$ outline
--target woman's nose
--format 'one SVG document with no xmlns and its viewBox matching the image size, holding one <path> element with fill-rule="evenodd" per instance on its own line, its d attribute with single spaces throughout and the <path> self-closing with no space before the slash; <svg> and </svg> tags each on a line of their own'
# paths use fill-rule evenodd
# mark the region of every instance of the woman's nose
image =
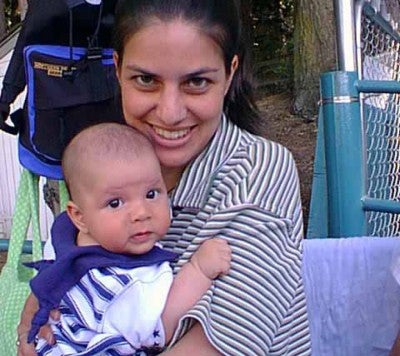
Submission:
<svg viewBox="0 0 400 356">
<path fill-rule="evenodd" d="M 176 125 L 180 122 L 185 119 L 186 115 L 186 109 L 184 101 L 184 95 L 180 91 L 178 87 L 172 86 L 165 86 L 161 91 L 157 108 L 157 115 L 160 121 L 164 124 L 170 126 Z"/>
</svg>

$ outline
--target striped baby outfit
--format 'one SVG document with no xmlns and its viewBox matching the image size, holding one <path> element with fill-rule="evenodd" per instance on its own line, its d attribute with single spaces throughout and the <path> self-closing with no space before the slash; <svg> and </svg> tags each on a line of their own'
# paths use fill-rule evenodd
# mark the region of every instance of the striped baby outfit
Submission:
<svg viewBox="0 0 400 356">
<path fill-rule="evenodd" d="M 48 345 L 44 339 L 39 339 L 36 348 L 38 355 L 54 356 L 69 355 L 83 356 L 98 355 L 146 355 L 148 350 L 159 350 L 165 345 L 165 334 L 161 317 L 173 279 L 170 261 L 176 258 L 175 254 L 156 246 L 143 255 L 127 255 L 110 252 L 97 245 L 87 246 L 76 246 L 75 242 L 78 231 L 66 213 L 61 213 L 52 226 L 52 241 L 57 257 L 55 261 L 46 260 L 35 263 L 40 272 L 31 280 L 31 287 L 38 300 L 40 306 L 32 321 L 32 328 L 29 334 L 35 336 L 40 326 L 47 322 L 51 309 L 58 308 L 61 314 L 60 320 L 51 324 L 56 341 L 55 345 Z"/>
<path fill-rule="evenodd" d="M 56 345 L 48 345 L 44 339 L 40 339 L 37 348 L 38 355 L 79 355 L 83 356 L 96 355 L 133 355 L 137 352 L 149 348 L 159 348 L 165 345 L 165 336 L 161 316 L 172 280 L 172 275 L 167 261 L 159 265 L 148 266 L 131 269 L 124 269 L 117 267 L 108 267 L 90 270 L 66 295 L 61 302 L 60 307 L 61 317 L 59 322 L 53 324 L 52 327 L 56 341 Z"/>
</svg>

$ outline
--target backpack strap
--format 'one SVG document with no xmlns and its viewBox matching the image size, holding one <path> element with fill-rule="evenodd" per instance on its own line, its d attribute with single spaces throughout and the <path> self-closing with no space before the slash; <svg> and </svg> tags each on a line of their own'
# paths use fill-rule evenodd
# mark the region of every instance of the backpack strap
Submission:
<svg viewBox="0 0 400 356">
<path fill-rule="evenodd" d="M 79 5 L 86 3 L 93 5 L 100 5 L 102 2 L 102 0 L 65 0 L 66 3 L 69 8 L 72 8 Z"/>
<path fill-rule="evenodd" d="M 101 59 L 102 49 L 98 47 L 98 36 L 101 24 L 102 15 L 103 9 L 103 0 L 99 4 L 99 11 L 96 26 L 92 35 L 88 37 L 88 50 L 87 59 Z M 74 44 L 73 35 L 73 26 L 74 28 L 73 20 L 73 7 L 87 2 L 83 0 L 66 0 L 68 6 L 69 16 L 69 36 L 70 58 L 72 62 L 73 56 L 73 48 Z"/>
</svg>

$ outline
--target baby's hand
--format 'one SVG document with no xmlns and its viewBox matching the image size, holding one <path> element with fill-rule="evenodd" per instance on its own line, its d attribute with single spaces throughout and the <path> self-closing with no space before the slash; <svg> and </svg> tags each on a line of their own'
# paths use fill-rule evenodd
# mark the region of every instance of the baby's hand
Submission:
<svg viewBox="0 0 400 356">
<path fill-rule="evenodd" d="M 190 261 L 196 269 L 197 268 L 205 276 L 210 279 L 215 279 L 221 274 L 227 274 L 230 268 L 231 256 L 231 249 L 228 244 L 226 240 L 219 238 L 211 238 L 213 239 L 206 240 L 193 255 Z"/>
</svg>

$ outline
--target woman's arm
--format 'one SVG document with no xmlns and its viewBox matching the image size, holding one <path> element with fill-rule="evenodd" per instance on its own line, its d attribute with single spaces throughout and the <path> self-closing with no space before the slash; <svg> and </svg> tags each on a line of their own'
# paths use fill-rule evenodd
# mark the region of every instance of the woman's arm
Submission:
<svg viewBox="0 0 400 356">
<path fill-rule="evenodd" d="M 31 326 L 31 322 L 35 313 L 38 309 L 38 302 L 35 296 L 31 293 L 28 297 L 25 303 L 24 308 L 21 314 L 21 319 L 17 329 L 19 345 L 18 348 L 18 356 L 31 356 L 36 355 L 35 349 L 33 344 L 27 344 L 27 336 L 29 332 Z"/>
<path fill-rule="evenodd" d="M 208 340 L 199 322 L 195 324 L 174 346 L 170 349 L 166 351 L 161 354 L 163 356 L 185 356 L 189 355 L 194 356 L 217 356 L 221 355 L 211 344 Z"/>
<path fill-rule="evenodd" d="M 391 356 L 400 356 L 400 333 L 399 333 L 391 350 L 390 355 Z"/>
<path fill-rule="evenodd" d="M 28 297 L 24 306 L 24 308 L 21 314 L 21 319 L 17 329 L 19 345 L 17 356 L 36 356 L 35 348 L 33 343 L 27 344 L 27 336 L 31 327 L 31 322 L 35 313 L 38 309 L 38 302 L 35 296 L 31 293 Z M 54 344 L 54 338 L 53 334 L 49 325 L 46 325 L 41 328 L 40 333 L 39 332 L 40 337 L 45 338 L 49 344 Z"/>
</svg>

